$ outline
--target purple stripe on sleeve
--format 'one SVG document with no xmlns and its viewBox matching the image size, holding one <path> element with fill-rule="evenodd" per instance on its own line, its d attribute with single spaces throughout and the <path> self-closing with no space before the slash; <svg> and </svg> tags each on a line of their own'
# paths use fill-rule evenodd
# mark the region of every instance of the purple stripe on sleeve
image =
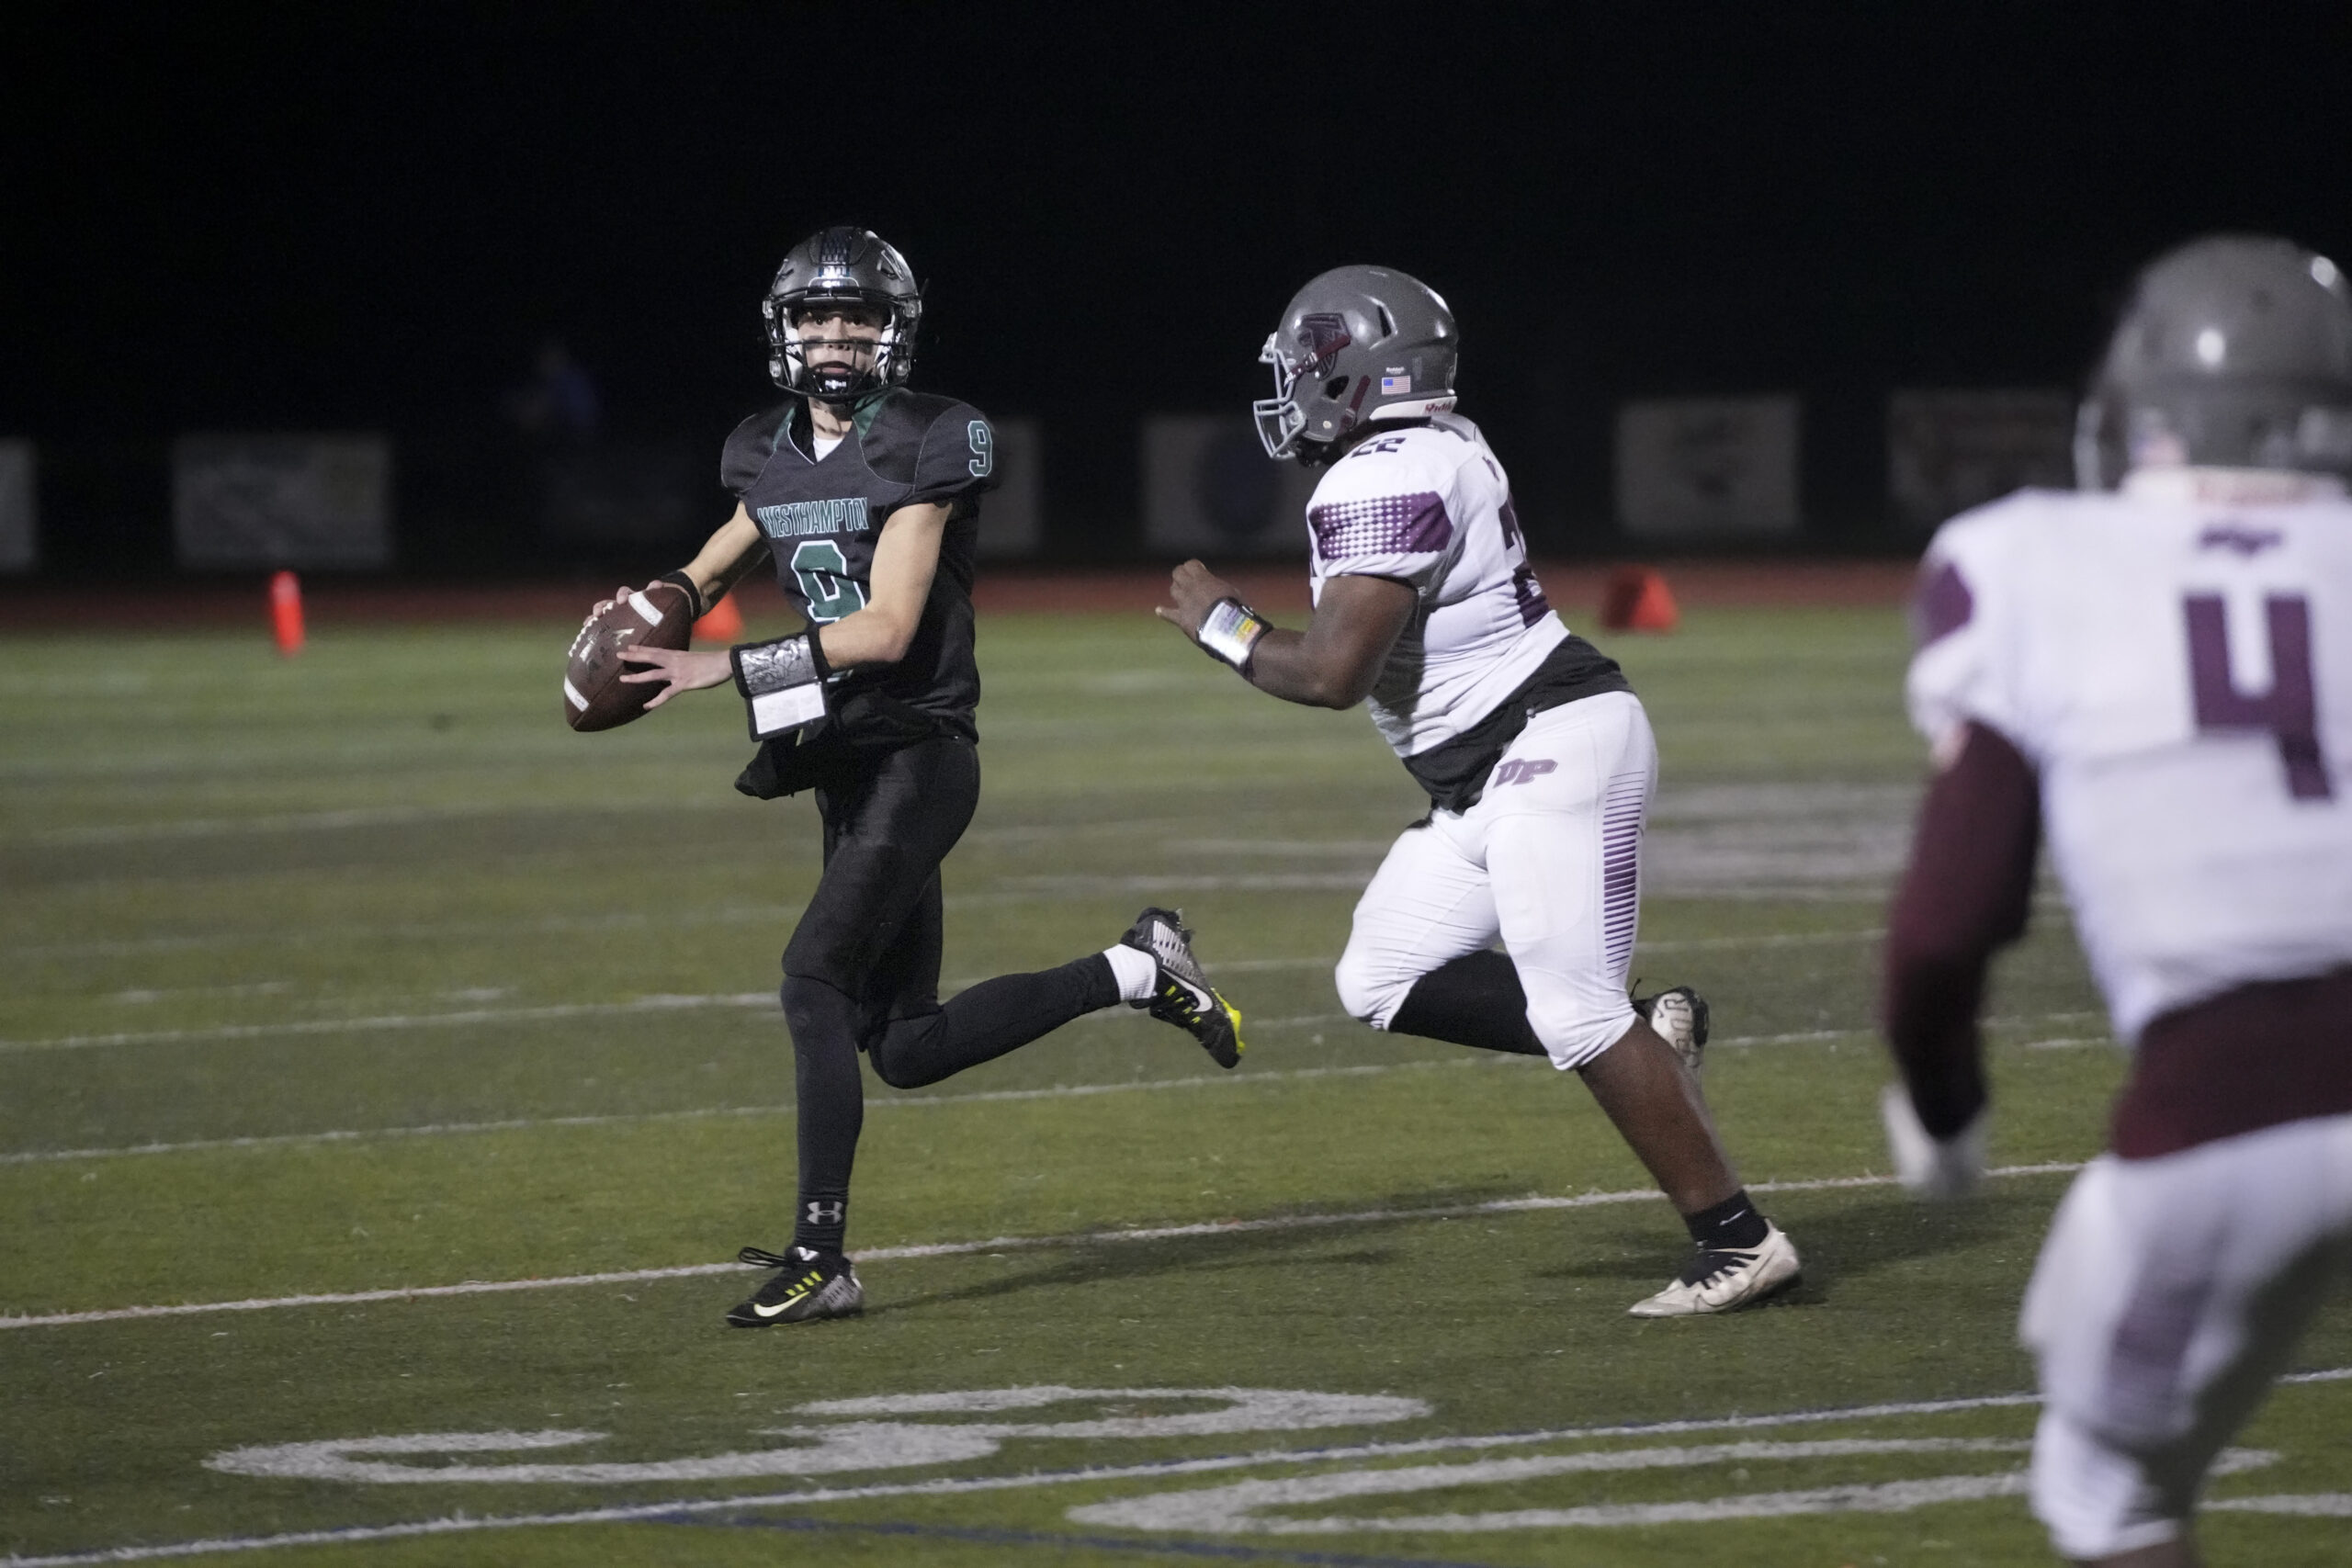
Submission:
<svg viewBox="0 0 2352 1568">
<path fill-rule="evenodd" d="M 1441 497 L 1432 491 L 1327 503 L 1308 511 L 1318 558 L 1329 562 L 1367 555 L 1430 553 L 1443 549 L 1453 537 L 1453 526 Z"/>
<path fill-rule="evenodd" d="M 1638 773 L 1611 779 L 1604 795 L 1602 818 L 1602 869 L 1604 964 L 1614 984 L 1622 984 L 1630 964 L 1637 923 L 1639 883 L 1639 853 L 1646 795 L 1646 777 Z"/>
<path fill-rule="evenodd" d="M 1917 587 L 1910 610 L 1915 647 L 1922 649 L 1968 624 L 1973 614 L 1973 596 L 1956 566 L 1947 560 L 1938 562 L 1924 575 Z"/>
</svg>

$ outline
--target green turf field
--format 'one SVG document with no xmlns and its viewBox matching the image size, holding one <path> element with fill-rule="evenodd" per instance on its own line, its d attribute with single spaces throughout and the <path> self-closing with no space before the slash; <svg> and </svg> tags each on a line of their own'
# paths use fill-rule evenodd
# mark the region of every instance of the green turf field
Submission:
<svg viewBox="0 0 2352 1568">
<path fill-rule="evenodd" d="M 1364 720 L 1261 699 L 1144 616 L 995 617 L 982 626 L 984 805 L 947 871 L 949 986 L 1101 948 L 1148 902 L 1181 904 L 1247 1024 L 1243 1068 L 1221 1075 L 1182 1034 L 1121 1009 L 925 1092 L 872 1089 L 851 1235 L 870 1300 L 864 1320 L 747 1335 L 719 1322 L 756 1276 L 728 1263 L 738 1245 L 789 1239 L 792 1068 L 774 996 L 778 950 L 818 868 L 812 806 L 751 803 L 727 787 L 748 750 L 733 698 L 708 693 L 625 731 L 576 737 L 558 716 L 563 625 L 323 632 L 288 663 L 257 634 L 0 639 L 17 676 L 0 698 L 0 1550 L 12 1563 L 178 1558 L 278 1563 L 2006 1563 L 2043 1560 L 2018 1487 L 2033 1413 L 2013 1314 L 2064 1171 L 2010 1173 L 1970 1205 L 1923 1213 L 1888 1186 L 1871 1100 L 1884 1071 L 1870 1029 L 1879 926 L 1922 763 L 1896 700 L 1904 637 L 1892 611 L 1714 611 L 1669 638 L 1618 641 L 1664 749 L 1638 974 L 1713 998 L 1709 1090 L 1743 1172 L 1804 1251 L 1808 1281 L 1787 1303 L 1726 1320 L 1641 1324 L 1623 1313 L 1680 1264 L 1681 1231 L 1575 1082 L 1537 1064 L 1382 1036 L 1340 1016 L 1328 979 L 1357 889 L 1419 801 Z M 2062 911 L 2048 901 L 1993 998 L 1999 1165 L 2060 1167 L 2093 1154 L 2119 1069 Z M 2352 1314 L 2335 1307 L 2211 1493 L 2218 1503 L 2352 1493 Z M 2344 1562 L 2346 1524 L 2278 1505 L 2211 1513 L 2205 1537 L 2218 1562 Z"/>
</svg>

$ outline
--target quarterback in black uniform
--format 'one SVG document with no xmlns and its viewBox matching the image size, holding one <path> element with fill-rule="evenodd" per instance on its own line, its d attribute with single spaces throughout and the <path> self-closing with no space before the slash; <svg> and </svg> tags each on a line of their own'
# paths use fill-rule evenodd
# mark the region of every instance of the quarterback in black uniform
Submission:
<svg viewBox="0 0 2352 1568">
<path fill-rule="evenodd" d="M 1238 1015 L 1208 984 L 1173 913 L 1148 908 L 1116 945 L 1050 970 L 996 977 L 939 1002 L 943 905 L 938 867 L 971 819 L 978 795 L 972 588 L 978 499 L 995 478 L 994 432 L 980 412 L 952 398 L 906 389 L 922 299 L 903 256 L 868 231 L 833 226 L 792 249 L 763 301 L 774 379 L 793 396 L 741 423 L 725 446 L 722 479 L 741 504 L 685 568 L 662 579 L 685 589 L 698 615 L 766 552 L 807 632 L 720 652 L 630 649 L 631 681 L 664 683 L 650 705 L 733 680 L 762 746 L 736 787 L 763 799 L 814 789 L 823 824 L 824 873 L 784 953 L 782 998 L 797 1056 L 799 1181 L 795 1235 L 783 1255 L 747 1247 L 741 1260 L 779 1270 L 727 1317 L 744 1328 L 851 1314 L 864 1299 L 844 1248 L 850 1176 L 862 1119 L 861 1050 L 886 1084 L 919 1088 L 1014 1049 L 1085 1013 L 1125 1000 L 1189 1031 L 1223 1067 L 1238 1060 Z"/>
</svg>

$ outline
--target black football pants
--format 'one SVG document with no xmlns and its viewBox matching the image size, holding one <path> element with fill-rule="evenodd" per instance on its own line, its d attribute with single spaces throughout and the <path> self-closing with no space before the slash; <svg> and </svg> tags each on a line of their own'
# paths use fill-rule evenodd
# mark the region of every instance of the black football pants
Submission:
<svg viewBox="0 0 2352 1568">
<path fill-rule="evenodd" d="M 1078 1017 L 1120 999 L 1107 963 L 1097 953 L 1046 971 L 999 976 L 964 990 L 943 1006 L 937 998 L 944 927 L 939 864 L 967 827 L 977 805 L 980 779 L 976 747 L 956 737 L 937 737 L 883 755 L 846 782 L 816 791 L 824 830 L 824 867 L 820 882 L 783 955 L 782 999 L 795 1050 L 799 1149 L 799 1192 L 795 1243 L 822 1251 L 842 1251 L 849 1183 L 863 1116 L 863 1085 L 856 1056 L 863 1050 L 884 1082 L 902 1089 L 928 1085 L 1009 1052 Z"/>
</svg>

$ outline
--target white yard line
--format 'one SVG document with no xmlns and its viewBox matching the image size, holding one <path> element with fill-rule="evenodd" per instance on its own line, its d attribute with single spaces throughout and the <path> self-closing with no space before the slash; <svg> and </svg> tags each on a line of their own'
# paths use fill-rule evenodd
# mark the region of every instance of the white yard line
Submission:
<svg viewBox="0 0 2352 1568">
<path fill-rule="evenodd" d="M 2039 1394 L 2020 1393 L 1933 1401 L 1900 1402 L 1766 1415 L 1590 1427 L 1257 1452 L 1121 1466 L 797 1490 L 537 1514 L 494 1516 L 456 1515 L 397 1524 L 206 1540 L 0 1560 L 0 1568 L 91 1568 L 107 1563 L 169 1560 L 279 1547 L 342 1545 L 490 1530 L 636 1522 L 753 1510 L 898 1497 L 956 1495 L 1201 1474 L 1275 1466 L 1317 1465 L 1615 1438 L 1634 1438 L 1923 1416 L 2037 1405 Z M 2352 1367 L 2285 1376 L 2280 1382 L 2296 1385 L 2352 1379 Z M 2206 1503 L 2208 1508 L 2232 1507 L 2224 1501 Z"/>
<path fill-rule="evenodd" d="M 442 1013 L 400 1014 L 343 1019 L 316 1019 L 267 1023 L 63 1036 L 39 1040 L 0 1041 L 0 1052 L 11 1053 L 157 1043 L 181 1043 L 333 1033 L 539 1021 L 566 1019 L 722 1008 L 741 1010 L 777 1007 L 774 992 L 647 997 L 625 1002 L 546 1005 L 514 1009 L 475 1009 Z"/>
<path fill-rule="evenodd" d="M 435 807 L 397 806 L 232 818 L 187 818 L 47 829 L 17 839 L 13 841 L 51 846 L 78 846 L 218 837 L 239 834 L 280 834 L 401 826 L 494 816 L 548 814 L 551 808 L 469 804 Z"/>
<path fill-rule="evenodd" d="M 683 925 L 780 923 L 797 919 L 804 908 L 798 904 L 721 907 L 662 912 L 623 911 L 490 921 L 486 920 L 335 926 L 325 931 L 315 926 L 17 946 L 4 951 L 11 960 L 129 957 L 147 953 L 279 943 L 308 946 L 322 940 L 358 942 L 391 940 L 453 941 L 621 929 L 669 929 Z"/>
<path fill-rule="evenodd" d="M 763 1106 L 685 1108 L 673 1111 L 518 1118 L 153 1143 L 129 1145 L 0 1153 L 0 1167 L 230 1149 L 249 1149 L 384 1139 L 462 1135 L 556 1127 L 583 1127 L 787 1114 L 795 1110 L 794 1101 Z M 1284 1070 L 956 1094 L 897 1096 L 868 1100 L 869 1110 L 1012 1100 L 1048 1100 L 1179 1089 L 1228 1087 L 1329 1077 L 1352 1077 L 1453 1066 L 1498 1066 L 1521 1057 L 1475 1052 L 1468 1055 L 1385 1064 Z M 1710 1050 L 1812 1043 L 1870 1034 L 1869 1030 L 1852 1029 L 1730 1037 L 1713 1041 Z M 1248 1021 L 1250 1029 L 1315 1026 L 1350 1021 L 1338 1013 Z M 2023 1028 L 2096 1016 L 2080 1012 L 1984 1020 L 1985 1028 Z M 2030 1041 L 2025 1048 L 2041 1049 L 2107 1043 L 2102 1038 Z M 1142 1020 L 1146 1015 L 1109 1013 L 1113 1021 Z M 428 1021 L 452 1018 L 471 1022 L 469 1015 L 432 1015 Z M 734 1003 L 750 1007 L 752 998 L 738 998 Z M 634 1010 L 626 1003 L 614 1010 Z"/>
<path fill-rule="evenodd" d="M 180 1029 L 117 1032 L 0 1041 L 0 1054 L 162 1043 L 185 1043 L 263 1038 L 519 1022 L 710 1009 L 759 1010 L 777 1007 L 774 991 L 747 993 L 650 996 L 622 1002 L 553 1004 L 507 1009 L 473 1009 L 445 1012 L 382 1014 L 344 1019 L 317 1019 Z M 1732 1047 L 1837 1038 L 1870 1032 L 1870 1026 L 1721 1038 L 1710 1045 Z M 2060 1013 L 1984 1020 L 1986 1028 L 2096 1020 L 2091 1012 Z M 1218 968 L 1237 972 L 1320 966 L 1322 959 L 1240 960 Z M 1347 1021 L 1346 1014 L 1327 1012 L 1254 1021 L 1253 1027 L 1291 1027 Z M 952 982 L 942 989 L 949 996 L 975 982 Z M 1840 940 L 1858 940 L 1864 933 L 1840 934 Z"/>
<path fill-rule="evenodd" d="M 763 1106 L 687 1108 L 670 1111 L 505 1119 L 154 1143 L 130 1145 L 0 1153 L 0 1167 L 227 1149 L 244 1149 L 397 1138 L 459 1135 L 552 1127 L 580 1127 L 788 1114 L 796 1108 L 793 1101 Z M 952 1105 L 969 1102 L 1062 1099 L 1176 1089 L 1230 1087 L 1325 1077 L 1352 1077 L 1453 1066 L 1497 1066 L 1521 1058 L 1481 1052 L 1433 1060 L 1285 1070 L 943 1095 L 903 1095 L 868 1100 L 868 1109 Z M 1729 1037 L 1713 1041 L 1710 1050 L 1812 1043 L 1871 1034 L 1865 1028 Z M 1250 1029 L 1317 1026 L 1351 1021 L 1337 1013 L 1249 1021 Z M 1986 1028 L 2023 1028 L 2096 1015 L 2064 1013 L 2034 1017 L 1985 1019 Z M 2029 1050 L 2109 1043 L 2103 1038 L 2028 1042 Z M 1144 1015 L 1105 1013 L 1113 1022 L 1142 1019 Z M 749 1007 L 751 998 L 735 998 Z"/>
<path fill-rule="evenodd" d="M 1883 926 L 1851 930 L 1758 935 L 1740 935 L 1709 938 L 1636 942 L 1636 953 L 1657 953 L 1836 944 L 1878 941 L 1886 935 Z"/>
<path fill-rule="evenodd" d="M 146 953 L 284 943 L 308 946 L 324 939 L 353 942 L 385 940 L 438 941 L 691 924 L 781 924 L 797 919 L 804 906 L 784 904 L 664 911 L 658 916 L 639 910 L 498 921 L 406 922 L 387 925 L 340 927 L 323 934 L 316 926 L 21 945 L 4 950 L 15 960 L 127 957 Z M 1637 952 L 1662 953 L 1732 950 L 1870 941 L 1883 937 L 1883 927 L 1849 931 L 1641 942 Z M 1337 954 L 1295 959 L 1233 960 L 1218 964 L 1216 969 L 1238 972 L 1331 966 Z M 944 901 L 950 909 L 1035 901 L 1038 894 L 975 892 L 951 895 Z"/>
<path fill-rule="evenodd" d="M 867 1262 L 1063 1247 L 1141 1243 L 1235 1235 L 1554 1211 L 1659 1201 L 1662 1195 L 1653 1188 L 1548 1197 L 1539 1196 L 1413 1209 L 1377 1209 L 1029 1236 L 1013 1236 L 863 1249 L 857 1258 Z M 567 1276 L 404 1288 L 0 1317 L 0 1331 L 160 1317 L 510 1292 L 743 1272 L 737 1263 L 716 1263 Z M 1747 1190 L 1760 1194 L 1876 1188 L 1894 1184 L 1891 1176 L 1867 1175 L 1749 1183 Z M 1996 1179 L 2069 1173 L 2082 1168 L 2075 1161 L 2006 1167 L 1987 1173 Z"/>
<path fill-rule="evenodd" d="M 611 1003 L 554 1004 L 506 1009 L 473 1009 L 447 1012 L 386 1015 L 64 1036 L 30 1040 L 0 1040 L 0 1054 L 165 1043 L 193 1043 L 263 1038 L 542 1021 L 574 1018 L 697 1010 L 714 1009 L 781 1011 L 774 992 L 702 995 L 660 995 Z M 1337 1012 L 1250 1020 L 1250 1028 L 1283 1028 L 1343 1021 L 1345 1016 Z M 1103 1011 L 1114 1021 L 1148 1021 L 1148 1014 Z"/>
<path fill-rule="evenodd" d="M 0 1166 L 46 1163 L 220 1150 L 251 1149 L 386 1139 L 436 1137 L 564 1127 L 586 1127 L 792 1114 L 796 1101 L 762 1106 L 687 1108 L 673 1111 L 546 1117 L 423 1124 L 376 1129 L 354 1129 L 68 1150 L 22 1152 L 0 1155 Z M 1401 1063 L 1283 1070 L 941 1095 L 906 1095 L 867 1100 L 867 1111 L 993 1102 L 1055 1100 L 1172 1089 L 1240 1088 L 1262 1083 L 1376 1076 L 1393 1072 L 1498 1065 L 1511 1058 L 1483 1055 Z"/>
</svg>

